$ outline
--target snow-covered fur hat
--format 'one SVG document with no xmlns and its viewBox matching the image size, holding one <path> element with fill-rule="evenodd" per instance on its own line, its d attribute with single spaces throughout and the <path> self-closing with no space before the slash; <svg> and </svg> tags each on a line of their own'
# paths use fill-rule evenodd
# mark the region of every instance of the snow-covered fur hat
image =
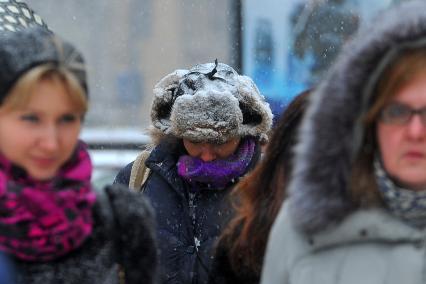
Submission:
<svg viewBox="0 0 426 284">
<path fill-rule="evenodd" d="M 324 80 L 311 95 L 309 105 L 301 127 L 296 148 L 294 170 L 288 187 L 290 212 L 295 225 L 304 231 L 310 232 L 321 230 L 341 220 L 360 205 L 354 202 L 350 190 L 351 186 L 350 181 L 354 160 L 361 151 L 366 151 L 363 138 L 366 134 L 362 118 L 372 103 L 373 90 L 386 67 L 403 52 L 411 48 L 426 48 L 426 1 L 405 1 L 399 6 L 389 9 L 373 21 L 370 25 L 359 31 L 343 49 Z"/>
<path fill-rule="evenodd" d="M 73 45 L 62 40 L 44 27 L 34 26 L 20 30 L 12 31 L 0 31 L 0 103 L 1 103 L 17 80 L 27 71 L 39 65 L 50 63 L 66 69 L 75 75 L 87 95 L 86 71 L 83 58 L 80 52 L 75 49 Z"/>
<path fill-rule="evenodd" d="M 163 135 L 167 134 L 197 142 L 223 143 L 232 138 L 250 136 L 258 137 L 260 142 L 267 142 L 267 133 L 270 129 L 272 124 L 272 113 L 270 107 L 253 82 L 249 77 L 239 75 L 228 65 L 216 62 L 197 65 L 189 70 L 176 70 L 159 81 L 154 88 L 154 99 L 151 114 L 152 123 L 155 130 L 153 135 Z"/>
</svg>

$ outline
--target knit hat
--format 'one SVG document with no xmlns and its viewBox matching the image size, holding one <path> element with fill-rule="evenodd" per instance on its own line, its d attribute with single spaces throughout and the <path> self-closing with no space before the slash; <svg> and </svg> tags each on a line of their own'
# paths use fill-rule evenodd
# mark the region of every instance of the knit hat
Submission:
<svg viewBox="0 0 426 284">
<path fill-rule="evenodd" d="M 196 142 L 224 143 L 232 138 L 250 136 L 258 137 L 261 142 L 267 142 L 267 133 L 270 129 L 272 124 L 272 113 L 270 107 L 253 82 L 249 77 L 240 75 L 228 65 L 216 62 L 197 65 L 189 70 L 177 70 L 160 80 L 154 88 L 154 99 L 151 114 L 153 126 L 164 134 L 168 134 Z"/>
<path fill-rule="evenodd" d="M 30 69 L 43 64 L 50 63 L 66 69 L 75 75 L 87 95 L 86 71 L 83 58 L 80 52 L 73 46 L 69 43 L 62 40 L 51 32 L 44 23 L 41 18 L 32 12 L 25 3 L 18 0 L 0 1 L 0 103 L 2 103 L 12 87 L 21 76 Z"/>
<path fill-rule="evenodd" d="M 0 31 L 14 31 L 21 30 L 28 27 L 33 26 L 39 26 L 43 27 L 47 29 L 47 26 L 40 16 L 35 13 L 28 5 L 21 0 L 0 0 Z"/>
</svg>

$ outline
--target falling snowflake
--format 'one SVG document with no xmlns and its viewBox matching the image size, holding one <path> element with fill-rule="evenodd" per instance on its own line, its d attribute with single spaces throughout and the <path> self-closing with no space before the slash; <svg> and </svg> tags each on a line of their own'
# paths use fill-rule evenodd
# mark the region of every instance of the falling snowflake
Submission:
<svg viewBox="0 0 426 284">
<path fill-rule="evenodd" d="M 200 245 L 200 240 L 196 237 L 194 237 L 194 242 L 196 250 L 198 251 L 198 247 L 199 248 L 201 244 Z"/>
</svg>

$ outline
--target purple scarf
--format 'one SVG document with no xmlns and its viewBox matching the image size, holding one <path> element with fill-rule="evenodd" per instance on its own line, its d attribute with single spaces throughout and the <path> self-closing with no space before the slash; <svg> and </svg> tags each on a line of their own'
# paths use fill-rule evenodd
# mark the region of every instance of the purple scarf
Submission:
<svg viewBox="0 0 426 284">
<path fill-rule="evenodd" d="M 84 144 L 80 142 L 71 160 L 63 167 L 52 181 L 46 182 L 35 181 L 13 165 L 4 157 L 0 155 L 0 249 L 22 260 L 29 261 L 49 261 L 66 254 L 81 245 L 91 233 L 93 225 L 92 208 L 96 198 L 94 193 L 91 189 L 90 182 L 92 167 L 90 159 Z"/>
<path fill-rule="evenodd" d="M 225 188 L 228 184 L 243 175 L 246 171 L 254 155 L 256 144 L 254 138 L 250 137 L 244 139 L 235 153 L 225 159 L 215 160 L 209 162 L 205 162 L 198 158 L 187 155 L 181 156 L 177 164 L 178 171 L 178 175 L 193 185 L 199 183 L 203 184 L 210 188 L 219 189 Z"/>
</svg>

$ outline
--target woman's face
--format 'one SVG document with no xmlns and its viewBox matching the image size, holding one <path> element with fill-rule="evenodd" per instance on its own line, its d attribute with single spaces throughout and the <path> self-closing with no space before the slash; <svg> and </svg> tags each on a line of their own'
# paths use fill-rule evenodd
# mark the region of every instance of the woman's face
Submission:
<svg viewBox="0 0 426 284">
<path fill-rule="evenodd" d="M 69 95 L 63 85 L 57 81 L 45 79 L 38 82 L 31 91 L 29 103 L 24 107 L 17 109 L 8 109 L 3 106 L 0 109 L 0 152 L 10 161 L 26 170 L 31 177 L 37 180 L 48 180 L 54 177 L 57 173 L 60 167 L 68 160 L 75 149 L 82 122 L 81 120 L 82 114 L 78 112 L 69 99 Z"/>
<path fill-rule="evenodd" d="M 413 190 L 422 190 L 426 189 L 426 111 L 422 111 L 421 115 L 417 114 L 413 115 L 405 122 L 380 119 L 377 126 L 377 137 L 382 160 L 386 171 L 401 184 Z M 389 117 L 401 117 L 403 113 L 408 113 L 407 108 L 418 110 L 426 108 L 426 74 L 422 74 L 415 77 L 404 87 L 399 91 L 387 106 Z M 386 111 L 382 111 L 382 118 Z M 423 122 L 421 116 L 424 116 Z"/>
<path fill-rule="evenodd" d="M 183 139 L 184 146 L 190 156 L 198 158 L 206 162 L 211 161 L 218 159 L 223 159 L 228 157 L 234 153 L 238 147 L 241 138 L 236 138 L 228 141 L 222 144 L 200 143 L 196 143 L 186 139 Z"/>
</svg>

